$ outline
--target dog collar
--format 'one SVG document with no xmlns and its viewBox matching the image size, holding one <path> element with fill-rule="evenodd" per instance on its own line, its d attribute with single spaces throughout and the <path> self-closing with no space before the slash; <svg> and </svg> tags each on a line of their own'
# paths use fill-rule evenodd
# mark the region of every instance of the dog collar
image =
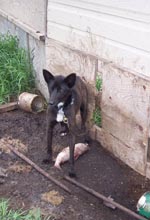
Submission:
<svg viewBox="0 0 150 220">
<path fill-rule="evenodd" d="M 57 104 L 58 110 L 62 108 L 63 108 L 64 104 L 64 102 L 61 102 Z"/>
<path fill-rule="evenodd" d="M 70 104 L 71 105 L 75 104 L 74 103 L 74 98 L 72 98 L 72 100 Z"/>
<path fill-rule="evenodd" d="M 56 121 L 59 122 L 63 122 L 67 124 L 68 124 L 68 119 L 65 115 L 64 110 L 65 107 L 66 109 L 69 105 L 73 105 L 74 103 L 74 98 L 73 97 L 69 97 L 67 101 L 65 103 L 63 102 L 59 102 L 57 105 L 58 111 L 57 112 Z M 49 103 L 48 103 L 49 105 L 51 104 Z"/>
</svg>

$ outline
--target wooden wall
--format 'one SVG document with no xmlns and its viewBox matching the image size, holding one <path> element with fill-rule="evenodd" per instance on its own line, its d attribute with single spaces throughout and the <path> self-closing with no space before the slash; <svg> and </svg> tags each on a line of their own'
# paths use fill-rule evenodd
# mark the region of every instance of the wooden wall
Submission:
<svg viewBox="0 0 150 220">
<path fill-rule="evenodd" d="M 103 87 L 101 108 L 102 110 L 102 127 L 104 131 L 106 136 L 105 145 L 107 145 L 108 149 L 130 166 L 142 174 L 146 175 L 147 158 L 148 142 L 150 123 L 149 125 L 150 115 L 150 80 L 139 77 L 138 75 L 128 71 L 120 69 L 116 66 L 107 64 L 104 63 L 102 70 L 103 74 Z"/>
<path fill-rule="evenodd" d="M 45 67 L 55 74 L 66 74 L 74 72 L 87 80 L 90 90 L 90 100 L 89 100 L 91 115 L 95 108 L 95 81 L 97 73 L 101 75 L 103 84 L 101 101 L 98 102 L 102 112 L 102 127 L 93 126 L 91 130 L 91 135 L 101 142 L 105 148 L 138 172 L 150 178 L 150 148 L 149 144 L 150 132 L 150 34 L 150 2 L 146 0 L 128 0 L 50 0 L 40 1 L 42 0 L 35 0 L 31 2 L 23 1 L 21 4 L 18 0 L 8 1 L 1 0 L 0 11 L 0 32 L 5 33 L 9 31 L 19 37 L 21 45 L 28 48 L 33 54 L 33 62 L 37 76 L 37 85 L 44 95 L 48 98 L 48 92 L 42 76 L 42 68 Z"/>
<path fill-rule="evenodd" d="M 95 88 L 95 79 L 97 74 L 101 75 L 103 84 L 102 89 L 102 96 L 100 105 L 102 112 L 102 128 L 94 126 L 91 131 L 92 136 L 101 142 L 103 146 L 124 162 L 137 171 L 142 174 L 150 177 L 150 164 L 147 155 L 149 150 L 148 143 L 150 124 L 150 53 L 150 2 L 141 0 L 134 1 L 124 0 L 88 0 L 82 1 L 76 0 L 48 0 L 47 22 L 46 64 L 48 69 L 55 73 L 60 73 L 67 74 L 71 72 L 77 72 L 80 76 L 84 76 Z M 95 106 L 93 102 L 95 89 L 93 89 L 93 96 L 90 100 L 93 112 Z"/>
</svg>

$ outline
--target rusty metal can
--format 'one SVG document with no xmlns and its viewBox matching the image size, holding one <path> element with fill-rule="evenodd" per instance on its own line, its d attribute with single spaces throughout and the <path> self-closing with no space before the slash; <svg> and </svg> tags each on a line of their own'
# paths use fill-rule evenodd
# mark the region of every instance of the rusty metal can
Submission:
<svg viewBox="0 0 150 220">
<path fill-rule="evenodd" d="M 150 191 L 149 191 L 147 192 L 146 192 L 142 195 L 138 201 L 137 206 L 137 210 L 139 213 L 139 214 L 148 218 L 150 218 Z"/>
<path fill-rule="evenodd" d="M 38 95 L 29 93 L 27 92 L 23 92 L 25 93 L 20 94 L 18 100 L 18 104 L 20 108 L 26 111 L 36 113 L 40 112 L 44 110 L 44 101 L 42 97 Z"/>
</svg>

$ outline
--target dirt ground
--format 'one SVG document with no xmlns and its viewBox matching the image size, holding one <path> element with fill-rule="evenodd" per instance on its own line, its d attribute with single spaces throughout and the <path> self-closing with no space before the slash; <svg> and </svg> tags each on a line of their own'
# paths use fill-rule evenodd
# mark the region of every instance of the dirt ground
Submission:
<svg viewBox="0 0 150 220">
<path fill-rule="evenodd" d="M 80 189 L 63 180 L 59 172 L 52 166 L 43 164 L 42 161 L 46 155 L 46 137 L 45 133 L 46 129 L 46 116 L 45 112 L 36 115 L 18 110 L 7 113 L 0 114 L 0 168 L 6 169 L 6 177 L 0 177 L 0 198 L 9 198 L 13 208 L 21 208 L 25 209 L 40 207 L 42 211 L 43 215 L 51 214 L 51 220 L 103 220 L 107 220 L 111 219 L 118 220 L 134 220 L 134 218 L 117 209 L 113 210 L 105 206 L 102 201 L 92 196 Z M 111 195 L 114 200 L 119 203 L 136 212 L 136 205 L 138 200 L 143 193 L 149 190 L 150 181 L 138 174 L 111 155 L 101 147 L 99 143 L 94 141 L 90 143 L 90 150 L 76 161 L 75 166 L 77 173 L 77 180 L 85 185 L 90 187 L 106 196 Z M 71 196 L 65 192 L 44 177 L 25 163 L 21 161 L 18 157 L 11 153 L 6 148 L 9 143 L 12 146 L 16 147 L 33 161 L 50 174 L 59 180 L 71 189 L 72 193 Z M 63 147 L 67 146 L 68 137 L 59 137 L 60 128 L 57 126 L 54 133 L 54 143 L 55 153 L 58 153 Z M 62 166 L 64 171 L 67 173 L 69 164 L 67 163 Z"/>
</svg>

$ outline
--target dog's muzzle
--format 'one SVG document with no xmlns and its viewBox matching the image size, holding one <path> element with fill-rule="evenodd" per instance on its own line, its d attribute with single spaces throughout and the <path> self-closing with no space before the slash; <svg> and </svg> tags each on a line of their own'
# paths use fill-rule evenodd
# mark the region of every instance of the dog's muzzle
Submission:
<svg viewBox="0 0 150 220">
<path fill-rule="evenodd" d="M 48 104 L 52 106 L 54 105 L 54 102 L 52 101 L 51 100 Z"/>
</svg>

